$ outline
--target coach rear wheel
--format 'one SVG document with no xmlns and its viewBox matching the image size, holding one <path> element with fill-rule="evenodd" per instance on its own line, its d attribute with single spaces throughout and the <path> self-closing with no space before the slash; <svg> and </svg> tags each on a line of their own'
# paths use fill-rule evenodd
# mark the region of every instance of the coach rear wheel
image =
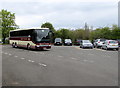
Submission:
<svg viewBox="0 0 120 88">
<path fill-rule="evenodd" d="M 30 48 L 30 44 L 28 44 L 27 47 L 28 51 Z"/>
<path fill-rule="evenodd" d="M 14 49 L 15 47 L 15 45 L 13 41 L 12 46 Z"/>
</svg>

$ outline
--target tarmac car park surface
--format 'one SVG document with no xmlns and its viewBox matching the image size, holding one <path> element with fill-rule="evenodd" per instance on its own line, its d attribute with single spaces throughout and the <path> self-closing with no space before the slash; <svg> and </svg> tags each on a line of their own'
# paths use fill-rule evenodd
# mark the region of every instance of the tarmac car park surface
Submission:
<svg viewBox="0 0 120 88">
<path fill-rule="evenodd" d="M 2 79 L 3 86 L 117 86 L 118 84 L 118 51 L 112 50 L 107 51 L 105 50 L 99 49 L 93 48 L 95 49 L 82 49 L 78 47 L 80 46 L 52 46 L 51 50 L 38 51 L 34 50 L 28 50 L 20 48 L 13 48 L 9 45 L 1 45 L 2 47 L 2 51 L 0 51 L 1 54 L 2 52 L 2 73 L 3 81 Z"/>
</svg>

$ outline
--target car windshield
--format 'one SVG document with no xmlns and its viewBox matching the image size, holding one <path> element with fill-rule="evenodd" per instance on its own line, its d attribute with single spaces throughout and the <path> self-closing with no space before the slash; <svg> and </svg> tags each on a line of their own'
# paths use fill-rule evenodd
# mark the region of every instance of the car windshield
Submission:
<svg viewBox="0 0 120 88">
<path fill-rule="evenodd" d="M 81 42 L 81 40 L 77 40 L 77 42 Z"/>
<path fill-rule="evenodd" d="M 83 43 L 90 43 L 90 41 L 88 40 L 83 40 Z"/>
<path fill-rule="evenodd" d="M 71 42 L 71 39 L 65 39 L 66 42 Z"/>
<path fill-rule="evenodd" d="M 36 36 L 36 41 L 41 41 L 43 39 L 41 38 L 46 38 L 48 36 L 49 30 L 50 29 L 37 29 L 35 30 Z"/>
<path fill-rule="evenodd" d="M 56 42 L 60 42 L 61 40 L 61 38 L 56 38 L 55 40 Z"/>
<path fill-rule="evenodd" d="M 109 41 L 109 43 L 119 43 L 116 41 Z"/>
<path fill-rule="evenodd" d="M 106 40 L 104 39 L 100 39 L 101 42 L 104 42 Z"/>
</svg>

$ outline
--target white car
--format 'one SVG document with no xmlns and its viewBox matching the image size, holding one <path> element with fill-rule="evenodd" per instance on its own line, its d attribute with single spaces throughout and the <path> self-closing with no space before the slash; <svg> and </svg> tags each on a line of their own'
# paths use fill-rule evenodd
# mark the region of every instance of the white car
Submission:
<svg viewBox="0 0 120 88">
<path fill-rule="evenodd" d="M 72 46 L 72 40 L 70 39 L 65 39 L 64 45 Z"/>
<path fill-rule="evenodd" d="M 98 48 L 101 47 L 102 47 L 103 43 L 106 39 L 96 39 L 94 42 L 94 47 Z"/>
<path fill-rule="evenodd" d="M 82 40 L 80 44 L 80 48 L 93 48 L 93 44 L 88 40 Z"/>
<path fill-rule="evenodd" d="M 114 40 L 106 40 L 103 44 L 101 48 L 104 49 L 108 50 L 109 49 L 114 49 L 118 50 L 119 48 L 118 42 Z"/>
<path fill-rule="evenodd" d="M 60 38 L 55 38 L 55 42 L 54 45 L 62 45 L 62 39 Z"/>
</svg>

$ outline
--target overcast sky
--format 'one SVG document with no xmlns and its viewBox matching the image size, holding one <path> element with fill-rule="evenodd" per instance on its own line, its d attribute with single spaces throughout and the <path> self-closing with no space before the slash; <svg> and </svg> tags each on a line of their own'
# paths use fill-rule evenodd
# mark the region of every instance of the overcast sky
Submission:
<svg viewBox="0 0 120 88">
<path fill-rule="evenodd" d="M 14 13 L 15 13 L 16 19 L 16 23 L 20 26 L 18 27 L 23 28 L 40 27 L 42 23 L 48 22 L 52 23 L 54 27 L 58 29 L 61 28 L 79 28 L 84 27 L 85 22 L 87 22 L 89 26 L 98 27 L 110 26 L 113 24 L 118 24 L 118 0 L 1 0 L 0 3 L 0 9 L 6 9 L 11 12 Z"/>
</svg>

